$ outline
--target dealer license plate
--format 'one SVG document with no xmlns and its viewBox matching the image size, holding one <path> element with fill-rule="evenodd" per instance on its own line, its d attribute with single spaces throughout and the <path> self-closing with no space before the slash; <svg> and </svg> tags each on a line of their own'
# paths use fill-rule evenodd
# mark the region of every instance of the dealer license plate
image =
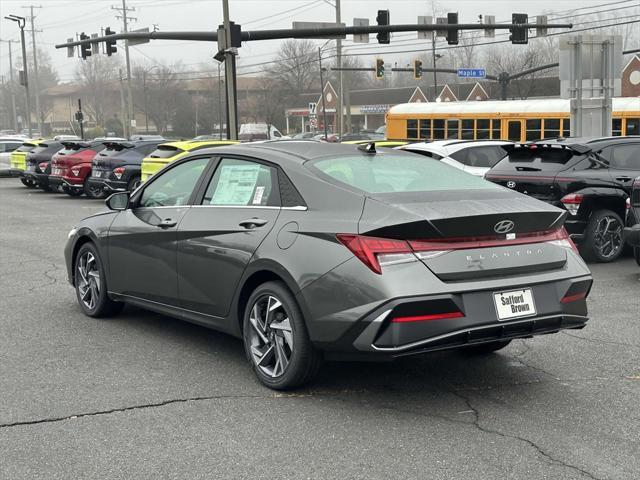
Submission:
<svg viewBox="0 0 640 480">
<path fill-rule="evenodd" d="M 52 171 L 52 175 L 55 176 L 61 176 L 62 174 L 62 169 L 58 168 L 53 168 Z"/>
<path fill-rule="evenodd" d="M 92 176 L 95 177 L 101 177 L 102 173 L 102 171 L 93 169 L 95 170 L 92 171 Z"/>
<path fill-rule="evenodd" d="M 523 289 L 494 293 L 494 301 L 496 308 L 497 316 L 500 321 L 516 318 L 532 316 L 536 315 L 536 309 L 531 289 Z"/>
</svg>

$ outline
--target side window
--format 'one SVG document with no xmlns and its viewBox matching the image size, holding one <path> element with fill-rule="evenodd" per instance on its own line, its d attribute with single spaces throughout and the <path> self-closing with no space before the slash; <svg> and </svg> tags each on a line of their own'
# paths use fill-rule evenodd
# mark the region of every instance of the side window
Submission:
<svg viewBox="0 0 640 480">
<path fill-rule="evenodd" d="M 177 206 L 187 204 L 197 182 L 208 163 L 210 159 L 208 158 L 197 158 L 176 166 L 156 176 L 152 182 L 143 190 L 138 206 L 143 207 Z"/>
<path fill-rule="evenodd" d="M 408 119 L 407 121 L 406 136 L 407 139 L 417 139 L 418 137 L 418 120 L 416 119 Z"/>
<path fill-rule="evenodd" d="M 282 137 L 282 136 L 278 130 L 274 130 L 273 132 L 273 136 L 278 138 Z"/>
<path fill-rule="evenodd" d="M 476 119 L 476 139 L 489 139 L 491 136 L 491 119 Z M 498 132 L 498 138 L 499 136 L 499 130 Z"/>
<path fill-rule="evenodd" d="M 555 138 L 560 137 L 560 119 L 555 118 L 544 119 L 544 138 Z"/>
<path fill-rule="evenodd" d="M 640 135 L 640 118 L 627 118 L 626 121 L 626 126 L 625 135 Z"/>
<path fill-rule="evenodd" d="M 147 157 L 148 156 L 154 151 L 158 148 L 156 144 L 148 144 L 150 145 L 145 145 L 140 147 L 137 149 L 139 153 L 143 155 L 143 157 Z"/>
<path fill-rule="evenodd" d="M 207 205 L 230 206 L 280 206 L 280 198 L 277 186 L 277 173 L 274 168 L 258 163 L 250 161 L 233 159 L 223 159 L 218 166 L 205 194 L 202 204 Z"/>
<path fill-rule="evenodd" d="M 612 121 L 612 136 L 621 136 L 622 134 L 622 119 L 620 118 L 613 118 Z"/>
<path fill-rule="evenodd" d="M 501 123 L 502 121 L 498 119 L 493 119 L 492 122 L 492 134 L 491 138 L 494 139 L 501 139 Z"/>
<path fill-rule="evenodd" d="M 469 165 L 468 156 L 469 158 L 469 151 L 474 149 L 469 148 L 465 149 L 463 148 L 449 155 L 449 157 L 463 164 L 468 165 Z"/>
<path fill-rule="evenodd" d="M 542 120 L 538 119 L 526 119 L 526 141 L 538 140 L 542 138 Z"/>
<path fill-rule="evenodd" d="M 491 168 L 499 159 L 503 157 L 506 152 L 502 151 L 502 157 L 498 158 L 498 150 L 493 146 L 481 146 L 479 147 L 474 147 L 466 149 L 467 155 L 465 164 L 474 167 Z"/>
<path fill-rule="evenodd" d="M 640 170 L 640 143 L 631 143 L 629 144 L 614 146 L 611 155 L 611 165 L 621 169 L 636 170 Z"/>
</svg>

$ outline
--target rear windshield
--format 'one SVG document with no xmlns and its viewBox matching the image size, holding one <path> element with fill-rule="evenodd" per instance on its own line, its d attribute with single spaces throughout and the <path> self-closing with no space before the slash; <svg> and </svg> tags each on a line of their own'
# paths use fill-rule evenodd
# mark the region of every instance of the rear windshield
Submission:
<svg viewBox="0 0 640 480">
<path fill-rule="evenodd" d="M 511 150 L 509 153 L 502 161 L 497 164 L 496 169 L 546 171 L 557 171 L 565 169 L 571 160 L 580 156 L 571 150 L 566 148 L 556 147 L 539 147 L 534 149 L 526 147 L 521 147 Z"/>
<path fill-rule="evenodd" d="M 41 153 L 41 152 L 45 151 L 48 147 L 48 145 L 44 144 L 40 144 L 31 150 L 30 153 L 35 154 Z"/>
<path fill-rule="evenodd" d="M 98 154 L 103 157 L 106 156 L 108 157 L 118 155 L 123 152 L 123 150 L 133 149 L 132 148 L 132 147 L 125 148 L 123 145 L 119 144 L 109 144 Z"/>
<path fill-rule="evenodd" d="M 185 151 L 174 146 L 161 145 L 149 155 L 152 158 L 169 158 L 174 156 Z"/>
<path fill-rule="evenodd" d="M 368 156 L 348 156 L 316 160 L 312 164 L 311 168 L 316 170 L 329 177 L 330 179 L 368 193 L 385 193 L 452 190 L 469 189 L 499 189 L 497 185 L 440 162 L 412 155 L 401 155 L 395 154 L 389 155 L 379 154 Z"/>
<path fill-rule="evenodd" d="M 66 144 L 62 150 L 58 151 L 59 156 L 60 155 L 72 155 L 86 148 L 86 147 L 82 146 L 78 144 Z"/>
</svg>

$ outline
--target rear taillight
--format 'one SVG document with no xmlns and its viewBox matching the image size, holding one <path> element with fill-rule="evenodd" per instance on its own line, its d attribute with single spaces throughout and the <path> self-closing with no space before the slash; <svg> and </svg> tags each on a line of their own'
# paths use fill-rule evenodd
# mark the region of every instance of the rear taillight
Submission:
<svg viewBox="0 0 640 480">
<path fill-rule="evenodd" d="M 585 291 L 586 292 L 575 293 L 577 294 L 566 295 L 561 299 L 561 303 L 570 303 L 576 301 L 582 300 L 586 298 L 587 292 Z"/>
<path fill-rule="evenodd" d="M 577 215 L 580 205 L 583 200 L 583 194 L 569 194 L 564 196 L 561 200 L 562 203 L 571 215 Z"/>
<path fill-rule="evenodd" d="M 119 181 L 124 173 L 125 169 L 124 167 L 118 167 L 113 170 L 114 177 L 115 176 Z"/>
<path fill-rule="evenodd" d="M 380 274 L 382 273 L 381 267 L 385 265 L 415 261 L 416 259 L 408 243 L 404 240 L 388 239 L 348 234 L 337 234 L 338 240 L 344 245 L 359 259 L 374 272 Z"/>
<path fill-rule="evenodd" d="M 48 163 L 47 162 L 43 162 L 38 165 L 38 166 L 40 170 L 44 172 L 47 168 L 48 167 Z"/>
<path fill-rule="evenodd" d="M 77 177 L 80 173 L 80 169 L 78 168 L 72 168 L 71 171 L 72 174 Z"/>
<path fill-rule="evenodd" d="M 551 231 L 526 233 L 507 238 L 494 236 L 459 238 L 452 238 L 429 240 L 402 240 L 381 238 L 350 234 L 337 234 L 338 240 L 375 273 L 382 274 L 382 266 L 402 263 L 406 263 L 418 260 L 427 260 L 444 254 L 454 250 L 460 250 L 495 247 L 540 243 L 549 243 L 578 252 L 577 248 L 570 238 L 565 227 Z"/>
</svg>

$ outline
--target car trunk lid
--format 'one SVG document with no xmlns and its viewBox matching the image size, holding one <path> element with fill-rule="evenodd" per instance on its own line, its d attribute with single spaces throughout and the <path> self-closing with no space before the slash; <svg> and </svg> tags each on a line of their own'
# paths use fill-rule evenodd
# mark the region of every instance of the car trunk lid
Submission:
<svg viewBox="0 0 640 480">
<path fill-rule="evenodd" d="M 419 259 L 436 275 L 444 281 L 454 281 L 496 276 L 514 275 L 559 268 L 566 262 L 566 245 L 557 245 L 564 235 L 562 226 L 567 213 L 547 204 L 511 191 L 500 190 L 471 190 L 464 192 L 464 199 L 458 191 L 423 192 L 396 194 L 379 194 L 367 198 L 359 224 L 359 234 L 369 237 L 404 240 Z"/>
</svg>

